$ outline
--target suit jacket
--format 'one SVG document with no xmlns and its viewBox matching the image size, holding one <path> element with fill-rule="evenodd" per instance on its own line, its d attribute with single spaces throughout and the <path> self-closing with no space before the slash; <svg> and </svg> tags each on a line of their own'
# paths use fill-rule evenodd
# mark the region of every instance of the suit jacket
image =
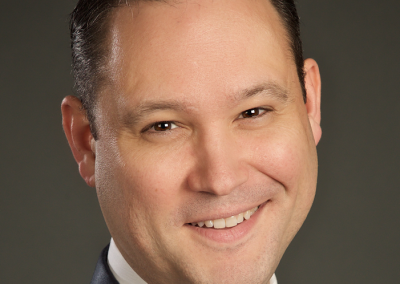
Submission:
<svg viewBox="0 0 400 284">
<path fill-rule="evenodd" d="M 119 283 L 114 276 L 108 264 L 107 259 L 109 247 L 109 245 L 103 249 L 103 250 L 98 260 L 91 282 L 91 284 L 119 284 Z"/>
</svg>

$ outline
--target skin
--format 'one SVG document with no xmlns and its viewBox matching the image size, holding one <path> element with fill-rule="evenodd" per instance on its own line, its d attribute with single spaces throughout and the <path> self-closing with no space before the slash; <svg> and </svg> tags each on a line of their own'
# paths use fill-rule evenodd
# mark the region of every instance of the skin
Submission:
<svg viewBox="0 0 400 284">
<path fill-rule="evenodd" d="M 317 162 L 316 145 L 321 138 L 320 117 L 320 77 L 317 63 L 312 58 L 305 61 L 307 100 L 304 104 L 294 61 L 291 55 L 284 28 L 277 13 L 268 1 L 229 0 L 211 1 L 189 1 L 173 4 L 150 2 L 116 9 L 110 25 L 109 41 L 110 51 L 108 68 L 111 81 L 101 90 L 95 111 L 99 140 L 92 139 L 88 122 L 78 99 L 70 95 L 62 102 L 63 126 L 81 175 L 88 185 L 95 187 L 107 225 L 121 253 L 134 270 L 148 283 L 268 283 L 288 245 L 306 218 L 315 195 L 317 176 Z M 252 225 L 241 237 L 216 241 L 203 236 L 186 223 L 232 216 L 266 202 Z M 166 131 L 151 126 L 161 121 L 168 122 Z M 257 115 L 246 116 L 252 109 Z"/>
</svg>

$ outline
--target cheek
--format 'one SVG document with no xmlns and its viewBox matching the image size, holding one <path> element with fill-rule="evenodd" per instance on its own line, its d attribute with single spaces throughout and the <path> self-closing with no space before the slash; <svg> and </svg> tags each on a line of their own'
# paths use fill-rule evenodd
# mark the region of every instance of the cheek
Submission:
<svg viewBox="0 0 400 284">
<path fill-rule="evenodd" d="M 247 148 L 252 153 L 246 155 L 252 158 L 248 163 L 258 171 L 282 184 L 286 190 L 287 195 L 296 194 L 300 188 L 306 187 L 305 182 L 309 181 L 310 172 L 314 160 L 312 150 L 309 146 L 309 137 L 307 129 L 299 122 L 292 120 L 290 124 L 286 123 L 278 123 L 266 131 L 260 136 L 247 143 Z"/>
<path fill-rule="evenodd" d="M 143 147 L 132 147 L 125 145 L 120 146 L 123 161 L 122 166 L 116 169 L 116 174 L 117 190 L 121 191 L 121 197 L 125 199 L 131 213 L 136 214 L 136 218 L 154 222 L 163 222 L 170 217 L 171 211 L 180 204 L 181 192 L 183 186 L 185 169 L 185 160 L 178 149 L 169 149 L 166 152 L 164 148 L 157 149 L 155 148 L 147 149 Z M 136 152 L 135 148 L 141 150 Z"/>
<path fill-rule="evenodd" d="M 172 233 L 174 225 L 173 210 L 179 207 L 182 198 L 180 194 L 182 185 L 185 162 L 182 155 L 173 155 L 174 151 L 163 153 L 154 149 L 148 150 L 142 147 L 138 147 L 128 140 L 124 140 L 129 142 L 118 143 L 118 147 L 111 147 L 107 141 L 103 142 L 103 148 L 99 148 L 98 162 L 101 166 L 96 173 L 96 186 L 101 207 L 111 234 L 125 240 L 125 244 L 131 244 L 133 239 L 136 246 L 141 247 L 140 251 L 145 251 L 149 253 L 155 253 L 154 249 L 158 245 L 152 241 L 158 238 L 154 236 L 167 236 Z"/>
<path fill-rule="evenodd" d="M 313 138 L 306 124 L 301 120 L 291 120 L 291 123 L 278 123 L 266 130 L 263 134 L 247 143 L 247 156 L 252 157 L 248 163 L 255 171 L 255 179 L 270 178 L 282 185 L 283 189 L 271 199 L 271 215 L 274 220 L 271 226 L 278 226 L 276 230 L 277 234 L 276 238 L 282 245 L 283 250 L 287 246 L 304 221 L 310 209 L 315 194 L 317 170 L 315 146 L 312 145 Z"/>
</svg>

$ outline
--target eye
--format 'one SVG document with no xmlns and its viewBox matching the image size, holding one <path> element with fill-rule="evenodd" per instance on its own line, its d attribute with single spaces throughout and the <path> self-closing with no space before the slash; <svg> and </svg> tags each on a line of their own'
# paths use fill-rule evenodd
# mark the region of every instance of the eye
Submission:
<svg viewBox="0 0 400 284">
<path fill-rule="evenodd" d="M 164 132 L 170 130 L 171 130 L 177 127 L 178 126 L 174 123 L 169 121 L 164 121 L 162 122 L 158 122 L 152 125 L 153 126 L 149 128 L 149 130 L 153 130 L 157 132 Z"/>
<path fill-rule="evenodd" d="M 244 111 L 240 114 L 239 118 L 252 118 L 257 117 L 264 114 L 268 110 L 261 108 L 255 108 Z"/>
</svg>

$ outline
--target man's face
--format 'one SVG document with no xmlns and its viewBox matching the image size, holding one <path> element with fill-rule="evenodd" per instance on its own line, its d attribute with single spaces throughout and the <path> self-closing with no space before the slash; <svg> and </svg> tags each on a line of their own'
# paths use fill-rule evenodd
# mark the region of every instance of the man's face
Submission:
<svg viewBox="0 0 400 284">
<path fill-rule="evenodd" d="M 286 248 L 303 222 L 310 208 L 315 192 L 317 173 L 317 158 L 314 138 L 296 70 L 284 28 L 277 13 L 268 1 L 227 0 L 215 1 L 188 1 L 171 4 L 152 2 L 141 3 L 136 6 L 117 8 L 110 26 L 109 43 L 112 50 L 109 59 L 110 83 L 101 94 L 95 114 L 100 139 L 95 144 L 96 165 L 95 179 L 99 201 L 109 229 L 125 259 L 149 283 L 266 283 L 274 272 Z M 194 226 L 190 223 L 213 221 L 216 226 L 224 222 L 215 220 L 236 216 L 258 206 L 261 206 L 250 218 L 233 227 L 222 229 Z M 230 226 L 235 224 L 236 217 L 225 221 Z"/>
</svg>

